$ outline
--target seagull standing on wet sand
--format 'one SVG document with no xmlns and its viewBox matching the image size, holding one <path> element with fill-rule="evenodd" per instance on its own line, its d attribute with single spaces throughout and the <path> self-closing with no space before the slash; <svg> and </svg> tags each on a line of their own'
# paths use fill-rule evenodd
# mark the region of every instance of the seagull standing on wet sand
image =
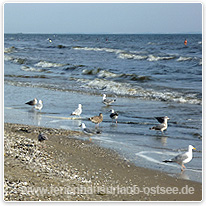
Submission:
<svg viewBox="0 0 206 206">
<path fill-rule="evenodd" d="M 40 110 L 43 108 L 43 101 L 41 100 L 40 99 L 38 104 L 34 106 L 35 109 Z"/>
<path fill-rule="evenodd" d="M 99 116 L 94 116 L 89 118 L 90 121 L 98 125 L 103 121 L 103 114 L 101 113 L 100 112 Z"/>
<path fill-rule="evenodd" d="M 163 131 L 167 129 L 168 126 L 167 121 L 168 120 L 170 119 L 166 116 L 164 117 L 155 117 L 161 124 L 154 126 L 151 128 L 148 129 L 152 130 L 161 131 L 163 134 Z"/>
<path fill-rule="evenodd" d="M 111 120 L 112 118 L 112 123 L 114 118 L 116 121 L 116 125 L 117 123 L 118 113 L 116 112 L 112 109 L 111 111 L 110 109 L 111 114 L 110 115 Z"/>
<path fill-rule="evenodd" d="M 25 103 L 26 104 L 31 105 L 29 106 L 34 106 L 38 103 L 37 98 L 34 99 Z"/>
<path fill-rule="evenodd" d="M 85 127 L 87 126 L 83 123 L 78 127 L 81 127 L 82 128 L 82 132 L 85 133 L 85 134 L 90 136 L 95 134 L 99 134 L 102 132 L 98 131 L 93 131 Z"/>
<path fill-rule="evenodd" d="M 70 114 L 73 115 L 75 115 L 80 116 L 82 112 L 82 105 L 80 104 L 78 104 L 78 108 Z"/>
<path fill-rule="evenodd" d="M 115 99 L 108 99 L 106 98 L 106 94 L 103 94 L 103 98 L 102 102 L 106 105 L 108 106 L 117 100 Z"/>
<path fill-rule="evenodd" d="M 168 162 L 174 162 L 182 166 L 181 169 L 182 172 L 186 167 L 183 165 L 191 161 L 192 159 L 192 152 L 193 148 L 195 150 L 197 149 L 195 148 L 191 145 L 189 145 L 188 148 L 188 152 L 181 154 L 180 154 L 169 160 L 164 160 L 163 162 L 167 163 Z"/>
</svg>

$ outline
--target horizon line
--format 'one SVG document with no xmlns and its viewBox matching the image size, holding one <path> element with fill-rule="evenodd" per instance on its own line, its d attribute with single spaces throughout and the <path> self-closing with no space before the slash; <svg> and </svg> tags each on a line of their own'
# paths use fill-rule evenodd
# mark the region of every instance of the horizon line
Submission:
<svg viewBox="0 0 206 206">
<path fill-rule="evenodd" d="M 155 34 L 202 34 L 202 32 L 179 32 L 165 33 L 167 32 L 163 33 L 159 33 L 153 32 L 155 33 L 150 32 L 138 33 L 106 33 L 104 32 L 100 33 L 102 32 L 94 33 L 77 33 L 73 32 L 69 33 L 64 32 L 60 33 L 49 33 L 41 32 L 43 33 L 39 32 L 6 32 L 3 34 L 46 34 L 51 35 L 58 34 L 62 34 L 67 35 L 65 34 L 72 35 L 70 34 L 74 35 L 74 34 L 78 35 L 76 34 L 80 35 L 78 34 L 85 35 L 130 35 L 147 34 L 152 34 L 150 35 Z"/>
</svg>

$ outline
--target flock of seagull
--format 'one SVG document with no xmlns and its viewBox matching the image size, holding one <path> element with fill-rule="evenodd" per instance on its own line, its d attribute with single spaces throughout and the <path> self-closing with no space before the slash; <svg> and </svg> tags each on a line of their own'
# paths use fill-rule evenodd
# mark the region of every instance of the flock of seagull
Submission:
<svg viewBox="0 0 206 206">
<path fill-rule="evenodd" d="M 180 165 L 181 165 L 181 171 L 182 171 L 186 168 L 183 164 L 190 162 L 192 159 L 192 151 L 193 149 L 197 149 L 190 145 L 188 146 L 188 150 L 186 153 L 180 154 L 171 159 L 162 161 L 168 163 L 174 162 Z M 166 130 L 168 126 L 167 121 L 170 119 L 167 116 L 163 117 L 155 117 L 160 124 L 157 125 L 150 128 L 149 127 L 150 130 L 161 131 L 163 134 L 164 130 Z M 100 134 L 101 132 L 102 131 L 96 129 L 93 130 L 86 127 L 85 123 L 81 123 L 80 127 L 82 128 L 82 132 L 90 136 L 96 134 Z M 37 110 L 41 110 L 43 107 L 43 101 L 41 100 L 38 101 L 37 98 L 34 99 L 25 103 L 31 106 L 33 106 L 33 108 Z M 90 121 L 96 124 L 95 128 L 103 121 L 103 114 L 99 112 L 99 115 L 88 118 Z M 116 97 L 115 99 L 108 99 L 104 93 L 102 103 L 103 103 L 107 106 L 109 106 L 116 101 Z M 78 103 L 78 108 L 74 110 L 71 114 L 72 115 L 80 116 L 82 112 L 82 105 Z M 110 117 L 112 120 L 112 123 L 114 119 L 115 120 L 117 125 L 118 113 L 111 109 L 110 112 L 111 112 Z M 38 136 L 38 139 L 40 142 L 48 139 L 46 135 L 41 132 L 40 132 Z"/>
</svg>

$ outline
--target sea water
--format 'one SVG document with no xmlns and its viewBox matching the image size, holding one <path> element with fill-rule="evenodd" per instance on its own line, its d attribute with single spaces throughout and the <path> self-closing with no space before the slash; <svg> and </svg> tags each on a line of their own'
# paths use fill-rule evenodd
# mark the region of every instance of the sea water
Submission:
<svg viewBox="0 0 206 206">
<path fill-rule="evenodd" d="M 113 149 L 120 153 L 123 157 L 139 166 L 158 170 L 166 172 L 170 175 L 190 180 L 201 181 L 202 173 L 202 36 L 198 34 L 176 34 L 160 35 L 156 34 L 140 35 L 114 35 L 52 34 L 5 34 L 4 39 L 4 121 L 9 122 L 67 129 L 81 131 L 80 125 L 83 121 L 89 129 L 96 126 L 87 118 L 103 113 L 104 121 L 98 126 L 102 133 L 91 138 L 94 143 Z M 190 163 L 186 164 L 187 170 L 180 174 L 180 166 L 176 164 L 168 164 L 161 162 L 185 151 L 191 143 L 197 150 L 193 153 L 194 158 Z M 168 129 L 164 133 L 148 130 L 159 122 L 153 117 L 169 116 Z M 37 111 L 24 103 L 35 98 L 43 100 L 44 107 L 41 111 Z M 80 118 L 72 119 L 71 113 L 77 108 L 80 102 L 83 106 L 83 111 Z M 116 102 L 109 106 L 102 104 L 102 94 L 106 94 L 110 98 L 116 98 Z M 110 119 L 110 109 L 117 111 L 119 115 L 117 124 Z M 86 135 L 82 135 L 81 139 L 87 139 Z M 188 44 L 183 44 L 186 37 Z"/>
</svg>

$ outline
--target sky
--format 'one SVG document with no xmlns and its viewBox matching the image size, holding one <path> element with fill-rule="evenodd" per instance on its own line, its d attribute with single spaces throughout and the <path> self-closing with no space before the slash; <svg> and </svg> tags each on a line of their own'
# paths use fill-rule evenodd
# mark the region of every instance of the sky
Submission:
<svg viewBox="0 0 206 206">
<path fill-rule="evenodd" d="M 202 33 L 202 3 L 4 3 L 4 33 L 79 33 L 90 34 L 94 33 L 98 34 L 101 33 L 112 34 L 127 33 L 131 34 L 148 33 Z"/>
</svg>

